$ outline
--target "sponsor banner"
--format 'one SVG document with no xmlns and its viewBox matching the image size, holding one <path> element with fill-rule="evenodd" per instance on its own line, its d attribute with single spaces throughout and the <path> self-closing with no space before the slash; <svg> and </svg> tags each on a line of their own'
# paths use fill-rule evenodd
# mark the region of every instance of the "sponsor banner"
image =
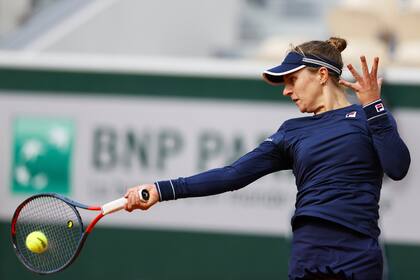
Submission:
<svg viewBox="0 0 420 280">
<path fill-rule="evenodd" d="M 12 158 L 11 189 L 12 193 L 21 193 L 30 194 L 38 192 L 57 192 L 63 194 L 68 194 L 70 190 L 71 174 L 70 166 L 73 147 L 74 129 L 72 120 L 63 119 L 35 117 L 16 117 L 12 123 Z"/>
<path fill-rule="evenodd" d="M 14 209 L 25 197 L 40 192 L 59 192 L 85 204 L 101 204 L 122 196 L 128 187 L 161 179 L 166 179 L 192 175 L 205 170 L 229 164 L 253 148 L 277 130 L 283 121 L 292 117 L 302 116 L 294 106 L 277 103 L 254 103 L 242 101 L 216 101 L 192 99 L 170 99 L 143 97 L 107 97 L 75 95 L 60 96 L 36 94 L 18 94 L 3 92 L 0 96 L 0 124 L 2 128 L 0 168 L 0 217 L 5 220 L 10 219 Z M 296 190 L 292 171 L 282 171 L 264 177 L 241 190 L 211 197 L 187 199 L 161 203 L 148 212 L 116 213 L 103 220 L 101 224 L 135 227 L 146 227 L 263 234 L 284 236 L 290 233 L 290 219 L 293 213 Z M 383 217 L 381 221 L 385 239 L 420 242 L 420 226 L 414 222 L 415 215 L 420 209 L 415 199 L 420 193 L 415 184 L 416 157 L 415 140 L 418 132 L 409 129 L 415 125 L 420 113 L 416 111 L 397 111 L 396 116 L 402 133 L 412 152 L 413 162 L 409 176 L 401 182 L 385 181 L 381 206 Z"/>
</svg>

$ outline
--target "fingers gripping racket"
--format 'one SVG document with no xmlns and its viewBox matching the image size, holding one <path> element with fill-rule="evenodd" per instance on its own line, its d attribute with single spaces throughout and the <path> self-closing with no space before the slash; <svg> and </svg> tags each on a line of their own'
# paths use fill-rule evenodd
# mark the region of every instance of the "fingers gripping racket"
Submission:
<svg viewBox="0 0 420 280">
<path fill-rule="evenodd" d="M 13 245 L 16 253 L 20 261 L 31 271 L 41 274 L 48 274 L 57 272 L 63 270 L 73 262 L 79 254 L 89 234 L 100 219 L 106 215 L 123 209 L 127 201 L 126 197 L 112 201 L 101 206 L 88 206 L 71 200 L 63 196 L 52 193 L 46 193 L 32 196 L 27 199 L 18 206 L 12 219 L 11 226 L 11 236 Z M 90 223 L 85 230 L 78 208 L 93 211 L 101 211 Z M 149 198 L 149 193 L 145 188 L 139 191 L 140 199 L 146 203 Z"/>
</svg>

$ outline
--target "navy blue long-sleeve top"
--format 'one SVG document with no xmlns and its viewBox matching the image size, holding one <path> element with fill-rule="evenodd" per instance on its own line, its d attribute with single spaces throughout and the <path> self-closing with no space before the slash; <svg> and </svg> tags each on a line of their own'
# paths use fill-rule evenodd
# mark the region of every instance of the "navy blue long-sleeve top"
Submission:
<svg viewBox="0 0 420 280">
<path fill-rule="evenodd" d="M 381 99 L 365 106 L 353 105 L 340 109 L 328 111 L 317 115 L 287 120 L 276 133 L 269 137 L 256 148 L 229 166 L 214 169 L 189 177 L 155 182 L 161 201 L 189 197 L 207 196 L 240 189 L 267 174 L 281 170 L 292 169 L 296 179 L 297 190 L 296 209 L 292 221 L 299 216 L 312 216 L 335 222 L 370 236 L 377 238 L 380 232 L 378 227 L 380 191 L 384 172 L 392 179 L 400 180 L 407 174 L 410 163 L 410 157 L 408 149 L 400 137 L 395 120 L 385 108 Z"/>
</svg>

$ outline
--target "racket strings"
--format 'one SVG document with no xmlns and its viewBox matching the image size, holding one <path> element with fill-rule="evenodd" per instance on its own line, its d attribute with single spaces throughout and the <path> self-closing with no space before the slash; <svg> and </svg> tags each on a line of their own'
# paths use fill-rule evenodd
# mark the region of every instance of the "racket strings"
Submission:
<svg viewBox="0 0 420 280">
<path fill-rule="evenodd" d="M 60 199 L 50 196 L 40 196 L 29 202 L 22 208 L 16 222 L 16 246 L 24 262 L 33 269 L 39 272 L 44 273 L 55 271 L 66 265 L 71 259 L 77 250 L 82 236 L 83 228 L 80 220 L 75 210 L 69 205 Z M 48 245 L 46 250 L 41 253 L 35 253 L 30 251 L 26 246 L 26 239 L 28 235 L 35 231 L 40 231 L 46 236 Z"/>
</svg>

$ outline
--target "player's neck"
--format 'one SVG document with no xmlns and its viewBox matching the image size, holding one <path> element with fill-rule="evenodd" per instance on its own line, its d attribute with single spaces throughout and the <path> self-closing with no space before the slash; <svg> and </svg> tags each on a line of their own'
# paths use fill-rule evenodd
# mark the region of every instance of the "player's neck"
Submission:
<svg viewBox="0 0 420 280">
<path fill-rule="evenodd" d="M 318 114 L 333 110 L 334 110 L 346 107 L 352 104 L 350 103 L 345 95 L 344 91 L 337 87 L 326 86 L 323 90 L 322 96 L 320 97 L 321 99 L 320 105 L 316 111 L 315 110 L 314 114 Z"/>
</svg>

